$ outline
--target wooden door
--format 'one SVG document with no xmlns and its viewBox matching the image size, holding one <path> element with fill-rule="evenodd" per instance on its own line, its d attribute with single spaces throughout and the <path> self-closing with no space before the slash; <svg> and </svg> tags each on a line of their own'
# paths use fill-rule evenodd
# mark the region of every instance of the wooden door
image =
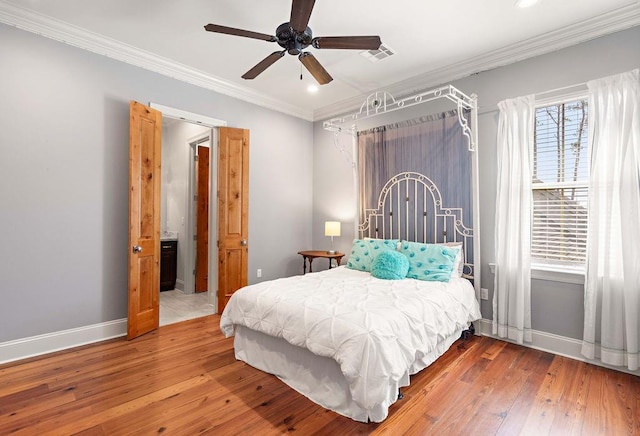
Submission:
<svg viewBox="0 0 640 436">
<path fill-rule="evenodd" d="M 128 285 L 128 313 L 127 338 L 131 339 L 158 328 L 159 324 L 159 273 L 160 237 L 161 137 L 162 114 L 133 100 L 130 104 L 130 137 L 129 174 L 129 227 L 128 264 L 129 268 Z"/>
<path fill-rule="evenodd" d="M 195 292 L 204 292 L 208 291 L 208 279 L 209 247 L 208 243 L 209 239 L 209 166 L 210 168 L 209 147 L 197 146 L 196 178 L 196 259 Z"/>
<path fill-rule="evenodd" d="M 218 174 L 218 313 L 222 312 L 231 295 L 240 288 L 247 285 L 248 263 L 248 218 L 249 130 L 221 127 L 219 131 Z"/>
</svg>

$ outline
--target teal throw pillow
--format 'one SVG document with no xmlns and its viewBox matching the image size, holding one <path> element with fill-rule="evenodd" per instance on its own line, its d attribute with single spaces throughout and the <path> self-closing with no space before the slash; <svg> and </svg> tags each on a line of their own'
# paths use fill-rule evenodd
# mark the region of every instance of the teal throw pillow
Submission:
<svg viewBox="0 0 640 436">
<path fill-rule="evenodd" d="M 397 280 L 405 278 L 409 269 L 409 262 L 406 256 L 396 251 L 382 251 L 374 260 L 372 264 L 371 274 L 376 278 L 388 280 Z"/>
<path fill-rule="evenodd" d="M 458 249 L 441 245 L 402 241 L 400 252 L 406 256 L 410 265 L 407 275 L 408 278 L 413 278 L 418 280 L 448 282 L 450 279 Z"/>
<path fill-rule="evenodd" d="M 347 268 L 362 271 L 371 272 L 371 267 L 374 260 L 380 253 L 388 251 L 395 251 L 399 240 L 391 240 L 369 239 L 364 240 L 358 239 L 354 239 L 351 252 L 347 264 Z"/>
</svg>

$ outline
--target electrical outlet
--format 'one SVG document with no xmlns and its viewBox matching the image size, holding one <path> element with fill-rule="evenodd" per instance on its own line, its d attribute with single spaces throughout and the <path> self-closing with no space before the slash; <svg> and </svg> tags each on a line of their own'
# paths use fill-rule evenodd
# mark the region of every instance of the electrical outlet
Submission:
<svg viewBox="0 0 640 436">
<path fill-rule="evenodd" d="M 262 269 L 257 269 L 257 274 L 256 272 L 257 278 L 263 277 L 262 276 Z"/>
<path fill-rule="evenodd" d="M 486 288 L 481 288 L 481 299 L 484 300 L 488 300 L 488 289 Z"/>
</svg>

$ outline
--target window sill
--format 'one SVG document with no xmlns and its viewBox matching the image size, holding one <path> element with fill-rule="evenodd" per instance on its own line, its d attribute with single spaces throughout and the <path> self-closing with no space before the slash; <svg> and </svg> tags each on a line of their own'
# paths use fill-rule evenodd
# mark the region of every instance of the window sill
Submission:
<svg viewBox="0 0 640 436">
<path fill-rule="evenodd" d="M 531 268 L 531 278 L 534 279 L 568 283 L 583 285 L 584 284 L 585 274 L 584 268 L 576 268 L 564 267 L 566 268 L 555 267 L 547 265 L 533 264 Z"/>
<path fill-rule="evenodd" d="M 585 277 L 584 269 L 580 268 L 571 268 L 567 267 L 563 268 L 555 267 L 547 265 L 533 264 L 531 267 L 531 279 L 559 282 L 583 285 Z M 495 263 L 489 263 L 489 266 L 492 273 L 495 274 Z"/>
</svg>

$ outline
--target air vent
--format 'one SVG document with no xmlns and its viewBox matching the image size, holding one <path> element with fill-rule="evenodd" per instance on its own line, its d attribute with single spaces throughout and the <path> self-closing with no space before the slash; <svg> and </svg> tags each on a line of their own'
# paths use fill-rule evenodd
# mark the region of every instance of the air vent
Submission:
<svg viewBox="0 0 640 436">
<path fill-rule="evenodd" d="M 379 49 L 360 52 L 363 56 L 372 62 L 377 62 L 391 56 L 396 53 L 389 47 L 381 43 Z"/>
</svg>

